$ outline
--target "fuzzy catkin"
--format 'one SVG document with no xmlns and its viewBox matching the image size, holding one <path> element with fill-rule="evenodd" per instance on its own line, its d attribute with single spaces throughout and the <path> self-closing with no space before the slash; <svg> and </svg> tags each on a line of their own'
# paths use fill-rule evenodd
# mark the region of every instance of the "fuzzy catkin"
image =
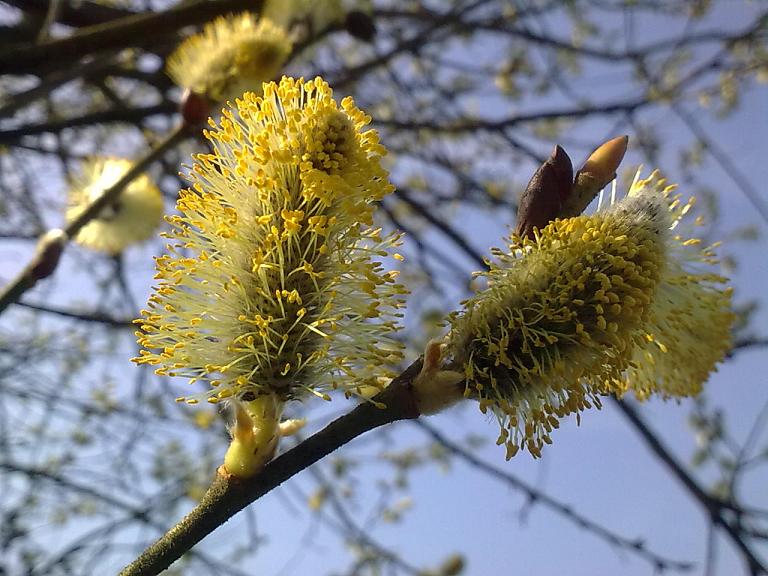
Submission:
<svg viewBox="0 0 768 576">
<path fill-rule="evenodd" d="M 729 347 L 733 315 L 730 309 L 730 290 L 721 288 L 725 279 L 713 273 L 698 272 L 700 265 L 717 263 L 711 248 L 701 249 L 699 240 L 678 236 L 676 228 L 693 204 L 685 203 L 655 173 L 648 180 L 636 180 L 627 198 L 592 215 L 556 220 L 529 239 L 513 238 L 507 251 L 496 251 L 497 260 L 485 274 L 489 287 L 466 301 L 464 310 L 452 315 L 448 349 L 455 369 L 462 368 L 467 382 L 465 395 L 478 399 L 483 412 L 491 408 L 502 426 L 498 444 L 506 444 L 509 458 L 523 447 L 537 457 L 561 418 L 600 404 L 601 394 L 634 391 L 640 399 L 656 392 L 666 397 L 698 394 L 702 384 Z"/>
</svg>

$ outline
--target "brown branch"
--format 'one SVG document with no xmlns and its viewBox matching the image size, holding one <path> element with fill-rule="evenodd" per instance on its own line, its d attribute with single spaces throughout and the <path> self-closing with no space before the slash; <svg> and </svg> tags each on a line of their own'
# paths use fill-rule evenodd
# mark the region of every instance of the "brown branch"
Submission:
<svg viewBox="0 0 768 576">
<path fill-rule="evenodd" d="M 113 109 L 86 114 L 82 116 L 20 127 L 15 129 L 0 131 L 0 144 L 13 144 L 25 136 L 47 133 L 58 133 L 65 129 L 100 124 L 123 122 L 128 123 L 134 123 L 154 115 L 165 115 L 173 113 L 177 108 L 177 104 L 170 102 L 163 103 L 144 107 L 128 109 Z"/>
<path fill-rule="evenodd" d="M 335 89 L 340 90 L 355 82 L 367 73 L 374 69 L 385 66 L 398 55 L 408 52 L 414 52 L 431 40 L 430 35 L 439 31 L 447 33 L 454 29 L 462 16 L 483 5 L 488 3 L 488 0 L 478 0 L 462 7 L 458 7 L 454 10 L 441 15 L 433 14 L 434 20 L 427 26 L 411 37 L 394 46 L 389 50 L 355 66 L 344 69 L 342 74 L 335 78 L 330 74 L 331 84 Z"/>
<path fill-rule="evenodd" d="M 261 6 L 261 0 L 198 0 L 163 12 L 144 12 L 85 28 L 68 37 L 39 44 L 14 47 L 0 53 L 0 73 L 29 73 L 31 68 L 41 65 L 48 65 L 52 62 L 61 65 L 94 52 L 110 49 L 145 46 L 168 34 L 187 26 L 203 23 L 219 15 L 246 10 L 259 11 Z"/>
<path fill-rule="evenodd" d="M 377 119 L 375 125 L 404 131 L 414 131 L 423 130 L 449 134 L 474 133 L 479 130 L 497 132 L 529 122 L 554 119 L 572 119 L 588 117 L 592 115 L 621 113 L 630 114 L 647 107 L 680 95 L 680 91 L 689 86 L 709 72 L 724 68 L 725 48 L 670 86 L 661 88 L 655 98 L 645 95 L 635 98 L 603 103 L 592 103 L 575 107 L 545 110 L 524 114 L 518 114 L 497 120 L 479 118 L 466 120 L 439 122 L 405 118 L 389 119 Z M 729 44 L 753 34 L 760 28 L 757 24 L 743 33 L 729 40 Z"/>
<path fill-rule="evenodd" d="M 446 222 L 437 217 L 430 209 L 411 197 L 405 189 L 401 187 L 394 192 L 395 196 L 407 204 L 413 210 L 446 236 L 452 240 L 457 247 L 461 249 L 476 265 L 487 268 L 486 262 L 482 255 L 469 244 L 463 236 L 456 231 Z"/>
<path fill-rule="evenodd" d="M 653 42 L 634 49 L 615 50 L 581 44 L 576 44 L 566 38 L 538 34 L 527 27 L 518 24 L 522 19 L 518 14 L 516 18 L 510 18 L 504 15 L 498 15 L 486 20 L 479 20 L 468 22 L 459 22 L 456 27 L 460 31 L 469 33 L 479 31 L 495 32 L 501 35 L 521 39 L 532 44 L 543 46 L 549 49 L 565 52 L 600 60 L 606 60 L 610 62 L 620 62 L 628 60 L 637 60 L 654 56 L 659 52 L 679 49 L 679 38 L 668 38 Z M 760 24 L 731 34 L 727 34 L 719 29 L 707 30 L 685 37 L 686 47 L 714 42 L 733 43 L 754 35 L 760 31 Z M 425 19 L 425 12 L 429 15 L 435 14 L 422 7 L 421 11 L 415 12 L 398 9 L 376 9 L 373 15 L 378 18 L 398 19 L 414 22 Z M 755 20 L 758 24 L 768 13 L 758 14 Z"/>
<path fill-rule="evenodd" d="M 474 119 L 441 123 L 404 118 L 392 119 L 376 119 L 375 125 L 405 131 L 413 131 L 424 130 L 450 134 L 463 133 L 474 133 L 479 130 L 488 131 L 500 131 L 524 123 L 552 119 L 569 119 L 580 118 L 598 114 L 627 113 L 635 111 L 652 103 L 649 99 L 643 97 L 623 101 L 579 107 L 569 107 L 519 114 L 498 120 Z"/>
<path fill-rule="evenodd" d="M 62 3 L 57 21 L 68 26 L 79 27 L 101 24 L 115 19 L 133 15 L 131 11 L 116 7 L 89 1 L 82 1 L 77 3 L 67 2 Z M 23 12 L 41 17 L 45 14 L 50 4 L 50 0 L 3 0 L 8 4 L 17 8 Z"/>
<path fill-rule="evenodd" d="M 412 382 L 421 369 L 421 360 L 417 360 L 402 372 L 385 390 L 375 397 L 374 402 L 385 404 L 385 408 L 378 408 L 372 403 L 362 403 L 347 414 L 335 420 L 323 429 L 268 464 L 260 474 L 251 479 L 241 480 L 219 473 L 198 506 L 121 572 L 119 576 L 148 576 L 157 574 L 162 571 L 235 514 L 295 475 L 355 438 L 378 427 L 400 420 L 417 418 L 419 414 L 412 392 Z"/>
<path fill-rule="evenodd" d="M 29 89 L 9 95 L 4 97 L 0 109 L 0 117 L 10 118 L 20 109 L 32 104 L 37 100 L 48 96 L 55 89 L 81 76 L 99 71 L 114 66 L 112 54 L 104 54 L 85 62 L 70 66 L 62 70 L 57 70 L 41 80 L 37 85 Z"/>
<path fill-rule="evenodd" d="M 131 329 L 135 328 L 132 318 L 119 319 L 100 312 L 78 312 L 57 307 L 25 302 L 17 302 L 18 305 L 25 308 L 76 320 L 91 323 L 97 323 L 116 328 Z"/>
<path fill-rule="evenodd" d="M 747 350 L 753 348 L 761 348 L 768 347 L 768 338 L 752 336 L 754 337 L 746 337 L 736 340 L 733 346 L 726 356 L 730 358 L 740 351 Z"/>
</svg>

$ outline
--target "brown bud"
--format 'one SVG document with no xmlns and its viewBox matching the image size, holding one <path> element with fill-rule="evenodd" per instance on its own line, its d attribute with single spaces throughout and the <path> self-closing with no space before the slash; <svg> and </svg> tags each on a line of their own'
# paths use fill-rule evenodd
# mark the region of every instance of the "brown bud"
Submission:
<svg viewBox="0 0 768 576">
<path fill-rule="evenodd" d="M 182 96 L 180 107 L 180 112 L 185 123 L 189 128 L 202 126 L 206 124 L 211 112 L 211 107 L 210 102 L 204 95 L 198 94 L 187 89 Z"/>
<path fill-rule="evenodd" d="M 626 152 L 629 138 L 628 136 L 620 136 L 604 143 L 597 148 L 589 157 L 582 168 L 577 172 L 574 182 L 573 192 L 562 208 L 561 217 L 567 217 L 576 216 L 580 214 L 603 188 L 616 177 L 616 172 Z"/>
<path fill-rule="evenodd" d="M 573 174 L 571 160 L 563 148 L 557 145 L 548 159 L 537 169 L 520 198 L 518 209 L 518 221 L 516 233 L 521 236 L 532 237 L 534 228 L 542 229 L 552 220 L 559 216 L 562 204 L 570 196 L 573 180 Z"/>
<path fill-rule="evenodd" d="M 345 27 L 348 33 L 356 38 L 367 42 L 371 42 L 375 36 L 376 30 L 375 24 L 371 17 L 363 11 L 357 10 L 352 10 L 346 14 L 345 21 Z"/>
<path fill-rule="evenodd" d="M 36 281 L 48 277 L 53 273 L 57 266 L 61 255 L 65 246 L 67 237 L 63 230 L 59 229 L 52 229 L 42 236 L 38 243 L 35 257 L 31 265 L 30 272 L 31 280 Z"/>
</svg>

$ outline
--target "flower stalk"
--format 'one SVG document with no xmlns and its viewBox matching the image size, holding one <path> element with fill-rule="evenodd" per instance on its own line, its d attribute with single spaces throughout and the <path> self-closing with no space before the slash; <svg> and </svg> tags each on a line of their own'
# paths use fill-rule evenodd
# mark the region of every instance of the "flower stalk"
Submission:
<svg viewBox="0 0 768 576">
<path fill-rule="evenodd" d="M 396 421 L 416 418 L 420 415 L 414 400 L 412 383 L 421 370 L 422 364 L 419 359 L 407 368 L 382 392 L 374 398 L 375 402 L 363 402 L 290 450 L 270 461 L 259 474 L 248 478 L 241 478 L 221 473 L 217 474 L 208 490 L 198 505 L 183 519 L 121 571 L 119 576 L 147 576 L 159 574 L 205 537 L 238 512 L 287 480 L 352 440 L 369 431 Z"/>
</svg>

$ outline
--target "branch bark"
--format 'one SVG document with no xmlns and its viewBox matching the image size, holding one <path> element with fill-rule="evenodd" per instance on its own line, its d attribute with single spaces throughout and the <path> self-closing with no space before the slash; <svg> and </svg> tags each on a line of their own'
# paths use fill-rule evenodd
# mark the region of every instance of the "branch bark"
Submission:
<svg viewBox="0 0 768 576">
<path fill-rule="evenodd" d="M 29 73 L 35 66 L 48 65 L 52 62 L 61 65 L 94 52 L 120 48 L 145 46 L 168 34 L 184 27 L 203 23 L 219 15 L 247 10 L 258 11 L 261 7 L 261 0 L 200 0 L 162 12 L 146 12 L 84 28 L 69 37 L 49 41 L 41 44 L 13 47 L 0 54 L 0 73 Z"/>
<path fill-rule="evenodd" d="M 121 572 L 119 576 L 151 576 L 160 573 L 209 534 L 241 510 L 295 475 L 355 438 L 371 430 L 396 421 L 419 418 L 419 414 L 413 395 L 412 382 L 421 370 L 422 363 L 420 358 L 406 368 L 386 389 L 374 398 L 375 403 L 384 403 L 385 408 L 377 408 L 371 401 L 361 404 L 347 414 L 333 421 L 322 430 L 268 464 L 261 473 L 251 479 L 241 480 L 219 472 L 201 502 L 189 514 L 146 550 Z"/>
</svg>

